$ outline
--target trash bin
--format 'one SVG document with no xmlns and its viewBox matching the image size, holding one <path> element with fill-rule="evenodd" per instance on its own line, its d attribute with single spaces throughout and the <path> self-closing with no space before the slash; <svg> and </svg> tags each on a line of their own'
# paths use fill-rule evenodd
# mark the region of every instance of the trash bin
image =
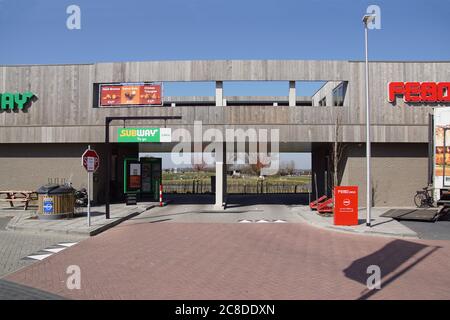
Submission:
<svg viewBox="0 0 450 320">
<path fill-rule="evenodd" d="M 75 189 L 69 186 L 53 184 L 49 184 L 40 187 L 37 191 L 38 197 L 38 218 L 45 220 L 50 220 L 66 218 L 72 217 L 74 212 L 75 199 L 74 192 L 75 194 Z"/>
</svg>

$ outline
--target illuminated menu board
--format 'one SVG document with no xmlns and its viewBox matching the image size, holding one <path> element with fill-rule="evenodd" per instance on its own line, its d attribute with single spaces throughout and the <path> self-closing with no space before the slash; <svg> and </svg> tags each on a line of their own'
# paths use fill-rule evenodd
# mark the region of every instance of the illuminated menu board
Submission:
<svg viewBox="0 0 450 320">
<path fill-rule="evenodd" d="M 99 96 L 99 107 L 124 106 L 162 106 L 162 84 L 148 83 L 127 83 L 125 84 L 102 84 L 98 87 L 100 91 Z"/>
</svg>

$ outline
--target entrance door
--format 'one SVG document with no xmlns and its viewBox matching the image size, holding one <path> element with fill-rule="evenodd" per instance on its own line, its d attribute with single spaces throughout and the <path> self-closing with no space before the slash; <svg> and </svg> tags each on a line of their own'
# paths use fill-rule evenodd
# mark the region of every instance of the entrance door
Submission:
<svg viewBox="0 0 450 320">
<path fill-rule="evenodd" d="M 141 177 L 142 181 L 141 194 L 142 199 L 149 199 L 153 201 L 158 201 L 159 197 L 159 189 L 162 182 L 162 158 L 147 157 L 149 158 L 140 158 L 142 176 Z"/>
</svg>

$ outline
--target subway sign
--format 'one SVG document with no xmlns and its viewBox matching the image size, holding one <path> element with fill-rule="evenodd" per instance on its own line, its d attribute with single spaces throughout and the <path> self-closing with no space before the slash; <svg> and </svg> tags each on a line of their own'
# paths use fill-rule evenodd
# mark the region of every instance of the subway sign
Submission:
<svg viewBox="0 0 450 320">
<path fill-rule="evenodd" d="M 403 96 L 404 102 L 419 103 L 435 103 L 442 102 L 446 103 L 450 102 L 450 82 L 390 82 L 388 85 L 388 98 L 389 102 L 394 103 L 397 96 Z"/>
<path fill-rule="evenodd" d="M 0 93 L 0 110 L 12 110 L 17 109 L 21 110 L 25 108 L 24 107 L 28 106 L 32 99 L 35 95 L 31 92 L 17 93 L 10 93 L 6 92 L 8 93 Z"/>
<path fill-rule="evenodd" d="M 131 143 L 144 143 L 171 142 L 171 128 L 118 128 L 118 142 Z"/>
</svg>

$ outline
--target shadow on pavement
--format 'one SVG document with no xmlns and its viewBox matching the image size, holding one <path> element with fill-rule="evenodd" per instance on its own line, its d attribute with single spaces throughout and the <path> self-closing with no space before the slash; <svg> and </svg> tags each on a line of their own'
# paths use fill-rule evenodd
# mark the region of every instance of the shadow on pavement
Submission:
<svg viewBox="0 0 450 320">
<path fill-rule="evenodd" d="M 227 208 L 241 207 L 262 204 L 287 205 L 304 205 L 308 204 L 308 200 L 309 198 L 307 193 L 301 193 L 297 194 L 257 194 L 251 195 L 229 194 L 227 197 Z"/>
<path fill-rule="evenodd" d="M 67 300 L 65 297 L 59 296 L 52 293 L 41 290 L 23 285 L 18 283 L 13 282 L 2 279 L 0 279 L 0 300 Z"/>
<path fill-rule="evenodd" d="M 358 299 L 364 300 L 369 298 L 384 288 L 425 259 L 441 247 L 429 246 L 413 242 L 398 239 L 392 241 L 379 250 L 369 255 L 356 260 L 349 266 L 343 270 L 345 276 L 366 286 L 368 279 L 372 273 L 368 273 L 368 267 L 374 265 L 380 267 L 381 277 L 381 289 L 379 290 L 374 289 L 372 290 L 366 289 Z M 399 267 L 416 255 L 428 248 L 430 248 L 412 263 L 399 270 Z"/>
<path fill-rule="evenodd" d="M 226 196 L 227 208 L 249 206 L 261 204 L 297 205 L 304 205 L 308 204 L 309 197 L 307 193 L 299 193 L 297 194 L 229 194 Z M 172 204 L 215 204 L 215 194 L 164 194 L 164 201 L 168 201 Z"/>
<path fill-rule="evenodd" d="M 85 208 L 86 211 L 76 212 L 74 213 L 74 217 L 87 217 L 87 209 Z M 91 211 L 90 214 L 91 217 L 100 216 L 105 215 L 105 212 L 95 211 Z"/>
<path fill-rule="evenodd" d="M 167 201 L 171 203 L 169 204 L 214 204 L 215 202 L 215 198 L 214 194 L 164 194 L 164 201 Z"/>
</svg>

